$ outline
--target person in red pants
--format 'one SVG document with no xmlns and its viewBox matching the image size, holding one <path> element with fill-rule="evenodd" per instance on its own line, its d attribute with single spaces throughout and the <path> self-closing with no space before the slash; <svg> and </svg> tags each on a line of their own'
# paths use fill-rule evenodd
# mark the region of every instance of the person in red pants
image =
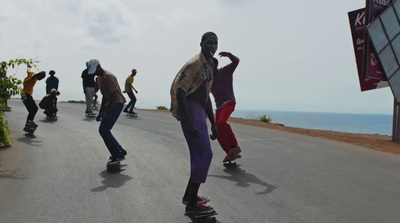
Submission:
<svg viewBox="0 0 400 223">
<path fill-rule="evenodd" d="M 227 52 L 219 52 L 220 57 L 227 57 L 232 61 L 229 64 L 219 69 L 215 65 L 214 72 L 214 81 L 211 90 L 212 95 L 214 96 L 216 107 L 216 125 L 218 132 L 218 141 L 223 149 L 227 154 L 223 161 L 224 162 L 230 161 L 234 159 L 241 151 L 234 133 L 233 132 L 231 126 L 227 122 L 230 116 L 235 109 L 236 103 L 233 88 L 233 74 L 235 70 L 239 63 L 239 58 L 231 53 Z M 214 63 L 218 65 L 218 60 L 214 57 Z"/>
</svg>

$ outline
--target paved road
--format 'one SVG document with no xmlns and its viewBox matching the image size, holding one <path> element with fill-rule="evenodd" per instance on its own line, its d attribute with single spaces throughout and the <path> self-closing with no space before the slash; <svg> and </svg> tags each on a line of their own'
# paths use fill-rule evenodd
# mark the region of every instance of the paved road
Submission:
<svg viewBox="0 0 400 223">
<path fill-rule="evenodd" d="M 0 181 L 8 181 L 7 187 L 0 193 L 0 223 L 71 222 L 191 222 L 184 214 L 184 207 L 180 202 L 189 176 L 188 150 L 178 123 L 168 112 L 140 110 L 138 119 L 121 115 L 112 132 L 128 152 L 122 173 L 116 174 L 109 173 L 104 169 L 109 154 L 97 131 L 98 124 L 95 120 L 83 116 L 84 105 L 64 103 L 59 103 L 59 120 L 55 122 L 46 121 L 41 109 L 35 119 L 39 125 L 34 137 L 26 137 L 22 131 L 27 113 L 20 100 L 13 100 L 9 104 L 14 110 L 7 114 L 14 146 L 7 151 L 19 154 L 16 168 L 1 166 Z M 244 125 L 231 124 L 244 151 L 238 167 L 229 170 L 221 165 L 224 155 L 217 142 L 212 142 L 214 157 L 207 182 L 200 189 L 200 194 L 212 198 L 210 203 L 219 213 L 218 222 L 272 222 L 320 223 L 325 222 L 400 222 L 400 156 L 333 141 Z M 0 154 L 3 165 L 8 156 L 3 150 Z"/>
</svg>

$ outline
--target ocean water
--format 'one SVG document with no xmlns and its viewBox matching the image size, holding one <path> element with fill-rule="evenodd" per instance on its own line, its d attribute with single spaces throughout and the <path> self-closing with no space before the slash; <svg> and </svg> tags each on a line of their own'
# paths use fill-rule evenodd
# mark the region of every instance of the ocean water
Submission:
<svg viewBox="0 0 400 223">
<path fill-rule="evenodd" d="M 356 133 L 374 134 L 387 135 L 392 136 L 392 130 L 393 116 L 386 114 L 357 114 L 335 113 L 307 112 L 279 111 L 268 111 L 246 110 L 235 110 L 231 116 L 234 117 L 248 119 L 257 119 L 264 115 L 271 118 L 271 123 L 279 123 L 286 126 L 303 128 L 307 129 L 328 130 L 341 132 Z"/>
</svg>

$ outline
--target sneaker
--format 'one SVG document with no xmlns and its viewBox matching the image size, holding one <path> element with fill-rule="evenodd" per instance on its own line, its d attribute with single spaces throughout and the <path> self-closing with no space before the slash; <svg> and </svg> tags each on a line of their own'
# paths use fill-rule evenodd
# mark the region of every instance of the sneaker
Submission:
<svg viewBox="0 0 400 223">
<path fill-rule="evenodd" d="M 107 163 L 111 164 L 115 164 L 120 162 L 126 159 L 125 158 L 124 156 L 120 157 L 116 157 L 118 158 L 110 157 L 112 159 Z"/>
<path fill-rule="evenodd" d="M 32 121 L 28 121 L 26 124 L 26 126 L 30 127 L 28 128 L 34 128 L 35 129 L 39 126 L 37 124 Z"/>
<path fill-rule="evenodd" d="M 33 132 L 34 130 L 34 129 L 27 126 L 25 126 L 23 130 L 26 132 Z"/>
<path fill-rule="evenodd" d="M 125 157 L 127 155 L 127 151 L 123 149 L 122 148 L 122 153 Z M 113 158 L 113 156 L 110 156 L 109 159 L 110 162 Z"/>
<path fill-rule="evenodd" d="M 240 153 L 241 151 L 240 147 L 238 146 L 236 147 L 235 147 L 229 150 L 226 156 L 223 161 L 224 162 L 228 162 L 236 159 Z"/>
<path fill-rule="evenodd" d="M 185 208 L 186 213 L 197 214 L 206 214 L 215 212 L 214 208 L 211 207 L 200 203 L 196 203 L 198 204 L 194 206 L 186 206 L 186 210 Z"/>
<path fill-rule="evenodd" d="M 210 201 L 210 199 L 202 196 L 197 196 L 197 201 L 202 204 L 205 204 Z M 187 205 L 188 201 L 189 200 L 185 199 L 181 201 L 183 202 L 182 203 L 186 205 Z"/>
<path fill-rule="evenodd" d="M 228 151 L 228 155 L 235 156 L 239 155 L 241 151 L 240 147 L 238 146 L 236 147 L 235 147 L 231 149 Z"/>
</svg>

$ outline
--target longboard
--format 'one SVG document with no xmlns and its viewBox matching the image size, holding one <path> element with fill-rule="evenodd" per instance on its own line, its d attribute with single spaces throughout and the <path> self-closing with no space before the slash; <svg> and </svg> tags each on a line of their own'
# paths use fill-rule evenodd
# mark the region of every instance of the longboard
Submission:
<svg viewBox="0 0 400 223">
<path fill-rule="evenodd" d="M 223 161 L 223 165 L 226 167 L 236 166 L 237 165 L 236 162 L 232 162 L 239 158 L 241 158 L 241 155 L 237 155 L 232 157 L 231 156 L 230 160 L 226 161 Z"/>
<path fill-rule="evenodd" d="M 214 211 L 214 212 L 203 214 L 185 213 L 186 217 L 187 216 L 195 223 L 207 222 L 216 223 L 216 217 L 212 217 L 219 214 L 218 213 Z"/>
<path fill-rule="evenodd" d="M 120 172 L 121 170 L 121 164 L 120 162 L 112 164 L 108 163 L 110 162 L 110 159 L 109 159 L 106 166 L 107 167 L 107 171 L 112 172 Z"/>
<path fill-rule="evenodd" d="M 35 130 L 33 129 L 25 129 L 24 127 L 25 135 L 29 136 L 33 136 L 33 134 Z"/>
<path fill-rule="evenodd" d="M 58 117 L 56 116 L 51 116 L 53 117 L 46 116 L 46 119 L 49 120 L 53 121 L 57 121 Z"/>
<path fill-rule="evenodd" d="M 137 117 L 137 113 L 126 113 L 127 116 L 136 117 Z"/>
<path fill-rule="evenodd" d="M 94 118 L 98 115 L 95 114 L 85 114 L 86 117 Z"/>
</svg>

